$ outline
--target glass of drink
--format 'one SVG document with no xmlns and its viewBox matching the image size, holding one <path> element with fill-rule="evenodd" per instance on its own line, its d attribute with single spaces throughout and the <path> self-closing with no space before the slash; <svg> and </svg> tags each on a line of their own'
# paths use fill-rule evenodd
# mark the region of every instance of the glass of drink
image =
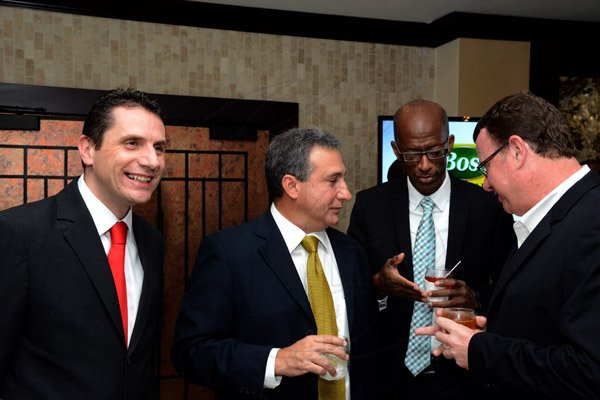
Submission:
<svg viewBox="0 0 600 400">
<path fill-rule="evenodd" d="M 424 285 L 424 290 L 429 291 L 441 290 L 445 289 L 449 289 L 453 286 L 436 286 L 436 282 L 441 279 L 447 278 L 451 278 L 450 270 L 443 268 L 428 267 L 425 272 Z M 450 298 L 447 296 L 439 296 L 437 297 L 428 297 L 428 301 L 433 303 L 447 300 Z M 431 338 L 431 348 L 434 349 L 440 346 L 441 344 L 433 335 Z M 432 320 L 432 324 L 435 325 L 436 321 L 436 308 L 434 307 L 433 311 Z"/>
<path fill-rule="evenodd" d="M 334 355 L 330 354 L 323 354 L 329 361 L 335 365 L 336 372 L 335 376 L 330 375 L 328 371 L 327 373 L 320 378 L 330 381 L 344 379 L 345 379 L 348 373 L 347 360 L 343 360 Z M 338 336 L 345 340 L 347 344 L 343 347 L 346 354 L 350 354 L 350 342 L 346 336 Z"/>
<path fill-rule="evenodd" d="M 472 309 L 455 307 L 457 308 L 445 308 L 443 311 L 443 316 L 454 321 L 471 329 L 476 329 L 476 312 Z"/>
<path fill-rule="evenodd" d="M 450 271 L 450 270 L 443 268 L 430 267 L 426 269 L 424 283 L 424 290 L 428 291 L 432 291 L 445 289 L 449 289 L 453 286 L 441 286 L 441 287 L 434 285 L 438 280 L 446 278 L 451 278 L 451 275 L 447 275 Z M 427 299 L 431 302 L 442 301 L 448 300 L 448 296 L 442 297 L 430 297 Z"/>
</svg>

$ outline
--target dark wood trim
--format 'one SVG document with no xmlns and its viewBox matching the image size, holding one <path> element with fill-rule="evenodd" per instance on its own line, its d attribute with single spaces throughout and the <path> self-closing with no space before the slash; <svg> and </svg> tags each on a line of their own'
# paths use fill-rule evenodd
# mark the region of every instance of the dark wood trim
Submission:
<svg viewBox="0 0 600 400">
<path fill-rule="evenodd" d="M 211 128 L 211 137 L 221 139 L 256 139 L 256 130 L 266 130 L 275 135 L 298 125 L 299 111 L 299 103 L 256 100 L 229 99 L 205 97 L 154 94 L 163 110 L 165 123 L 170 125 L 191 126 L 205 126 Z M 19 84 L 0 83 L 0 109 L 14 114 L 83 119 L 93 103 L 104 91 L 100 90 L 80 89 Z"/>
<path fill-rule="evenodd" d="M 409 22 L 297 12 L 176 0 L 157 2 L 133 0 L 117 2 L 113 1 L 50 0 L 40 1 L 0 0 L 0 6 L 12 6 L 110 18 L 250 32 L 364 42 L 429 47 L 435 47 L 460 37 L 505 40 L 556 40 L 590 38 L 600 38 L 600 23 L 528 18 L 453 12 L 430 23 Z"/>
<path fill-rule="evenodd" d="M 453 12 L 430 23 L 419 23 L 305 13 L 177 0 L 157 2 L 133 0 L 117 2 L 110 0 L 105 1 L 57 0 L 38 1 L 32 0 L 0 0 L 0 6 L 21 7 L 111 18 L 209 28 L 338 40 L 426 47 L 437 47 L 458 38 L 463 38 L 528 41 L 532 43 L 530 78 L 530 90 L 556 104 L 558 97 L 558 76 L 600 76 L 600 66 L 591 55 L 600 43 L 600 23 L 514 17 Z"/>
</svg>

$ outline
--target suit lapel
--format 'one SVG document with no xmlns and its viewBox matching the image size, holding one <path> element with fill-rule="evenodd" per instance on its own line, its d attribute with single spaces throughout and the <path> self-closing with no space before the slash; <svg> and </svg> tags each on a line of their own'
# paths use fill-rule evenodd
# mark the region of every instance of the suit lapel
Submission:
<svg viewBox="0 0 600 400">
<path fill-rule="evenodd" d="M 116 291 L 107 258 L 93 220 L 82 199 L 77 186 L 77 181 L 75 180 L 57 196 L 57 220 L 61 223 L 65 222 L 69 224 L 64 233 L 65 239 L 73 249 L 90 279 L 116 328 L 124 338 L 123 328 L 119 311 L 119 305 Z"/>
<path fill-rule="evenodd" d="M 133 220 L 133 230 L 139 257 L 142 267 L 144 271 L 144 275 L 136 320 L 129 344 L 128 351 L 130 354 L 134 352 L 135 348 L 139 342 L 143 332 L 150 313 L 158 310 L 151 310 L 150 305 L 152 301 L 152 287 L 156 278 L 154 272 L 156 269 L 154 263 L 162 261 L 151 258 L 149 254 L 152 254 L 147 247 L 151 243 L 146 238 L 145 231 L 140 228 L 140 224 L 136 221 L 138 217 L 134 213 Z"/>
<path fill-rule="evenodd" d="M 462 187 L 457 182 L 454 178 L 450 177 L 451 187 L 451 192 L 449 206 L 449 224 L 446 259 L 446 267 L 451 268 L 459 261 L 463 242 L 465 235 L 470 204 L 469 199 Z"/>
<path fill-rule="evenodd" d="M 523 265 L 525 261 L 551 232 L 551 214 L 549 213 L 543 218 L 534 230 L 528 237 L 521 247 L 514 252 L 507 260 L 501 272 L 494 291 L 490 299 L 490 309 L 497 296 L 503 289 L 514 275 L 518 272 Z"/>
<path fill-rule="evenodd" d="M 258 246 L 258 251 L 264 259 L 266 264 L 274 273 L 314 326 L 316 326 L 308 298 L 286 246 L 285 242 L 270 213 L 271 212 L 267 212 L 259 219 L 256 233 L 259 239 L 264 242 Z"/>
<path fill-rule="evenodd" d="M 406 178 L 391 181 L 393 195 L 392 198 L 391 210 L 393 215 L 396 234 L 400 250 L 405 253 L 405 259 L 399 266 L 400 273 L 406 278 L 414 281 L 412 255 L 412 247 L 410 233 L 409 211 L 408 188 Z"/>
<path fill-rule="evenodd" d="M 344 292 L 344 297 L 346 305 L 346 311 L 350 333 L 352 330 L 352 325 L 354 313 L 354 293 L 356 285 L 354 285 L 355 280 L 354 271 L 356 271 L 355 260 L 352 256 L 356 253 L 350 249 L 346 249 L 337 238 L 337 233 L 332 229 L 327 229 L 328 236 L 333 249 Z"/>
<path fill-rule="evenodd" d="M 550 210 L 538 224 L 523 243 L 507 260 L 501 272 L 494 291 L 490 300 L 489 310 L 491 310 L 494 303 L 503 289 L 514 275 L 523 267 L 528 257 L 541 245 L 545 238 L 551 234 L 553 224 L 563 219 L 582 196 L 594 187 L 600 185 L 600 179 L 595 172 L 591 171 L 567 191 Z"/>
</svg>

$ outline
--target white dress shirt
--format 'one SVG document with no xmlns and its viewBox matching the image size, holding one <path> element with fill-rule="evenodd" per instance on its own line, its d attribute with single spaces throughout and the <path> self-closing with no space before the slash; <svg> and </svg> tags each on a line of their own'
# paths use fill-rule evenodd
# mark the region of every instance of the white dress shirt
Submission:
<svg viewBox="0 0 600 400">
<path fill-rule="evenodd" d="M 124 262 L 127 296 L 128 322 L 128 331 L 127 335 L 128 345 L 134 328 L 143 284 L 144 273 L 139 256 L 135 239 L 132 228 L 132 211 L 130 207 L 129 213 L 121 220 L 126 223 L 128 228 L 125 251 L 125 258 Z M 113 225 L 120 220 L 94 195 L 86 184 L 83 175 L 78 180 L 78 187 L 85 204 L 91 215 L 103 245 L 106 255 L 111 246 L 110 230 Z"/>
<path fill-rule="evenodd" d="M 517 237 L 517 247 L 520 248 L 530 234 L 559 199 L 574 185 L 580 180 L 590 171 L 589 167 L 585 165 L 578 170 L 549 193 L 528 211 L 517 221 L 513 224 L 513 228 Z"/>
<path fill-rule="evenodd" d="M 432 215 L 435 231 L 436 241 L 435 268 L 445 268 L 448 238 L 450 205 L 451 185 L 447 170 L 446 175 L 442 184 L 438 190 L 429 196 L 435 204 Z M 423 209 L 420 205 L 421 201 L 425 196 L 418 191 L 407 177 L 408 187 L 409 209 L 409 218 L 411 241 L 411 247 L 414 248 L 418 227 L 423 215 Z"/>
<path fill-rule="evenodd" d="M 339 336 L 345 336 L 350 340 L 345 298 L 343 288 L 335 255 L 325 230 L 308 234 L 318 237 L 319 242 L 317 251 L 332 295 L 336 316 L 336 320 Z M 300 243 L 307 234 L 283 216 L 277 209 L 273 203 L 270 209 L 277 226 L 283 237 L 308 298 L 307 267 L 308 253 Z M 265 374 L 264 387 L 269 388 L 275 388 L 280 384 L 282 377 L 275 375 L 275 359 L 279 348 L 273 348 L 269 355 Z M 346 400 L 350 399 L 349 375 L 345 378 L 346 392 Z"/>
</svg>

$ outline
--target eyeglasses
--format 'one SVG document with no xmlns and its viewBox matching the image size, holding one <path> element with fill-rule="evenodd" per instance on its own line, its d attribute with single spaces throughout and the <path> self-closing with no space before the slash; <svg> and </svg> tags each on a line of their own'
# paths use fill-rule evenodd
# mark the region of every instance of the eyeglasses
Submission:
<svg viewBox="0 0 600 400">
<path fill-rule="evenodd" d="M 494 152 L 483 161 L 478 164 L 477 168 L 486 178 L 488 175 L 488 169 L 486 166 L 498 153 L 506 147 L 508 143 L 506 143 L 501 146 L 497 148 Z"/>
<path fill-rule="evenodd" d="M 400 152 L 396 143 L 394 141 L 394 144 L 398 152 L 398 156 L 401 156 L 403 161 L 410 163 L 415 163 L 420 161 L 422 156 L 426 155 L 429 160 L 437 160 L 445 157 L 448 153 L 448 146 L 442 148 L 429 150 L 425 151 L 407 152 Z"/>
</svg>

